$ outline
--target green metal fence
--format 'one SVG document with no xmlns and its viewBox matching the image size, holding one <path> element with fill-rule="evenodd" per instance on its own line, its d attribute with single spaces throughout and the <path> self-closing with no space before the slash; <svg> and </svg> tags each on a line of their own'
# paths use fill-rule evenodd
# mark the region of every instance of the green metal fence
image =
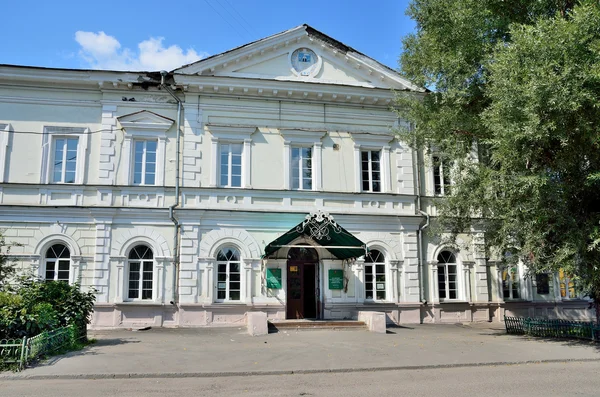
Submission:
<svg viewBox="0 0 600 397">
<path fill-rule="evenodd" d="M 71 326 L 64 327 L 51 331 L 45 332 L 30 338 L 25 337 L 22 339 L 6 339 L 0 340 L 0 363 L 13 364 L 18 364 L 18 368 L 21 369 L 30 362 L 44 355 L 58 351 L 62 349 L 69 349 L 78 341 L 86 338 L 86 329 L 81 330 L 77 327 Z"/>
<path fill-rule="evenodd" d="M 600 326 L 592 322 L 563 320 L 557 319 L 545 319 L 529 318 L 509 317 L 505 316 L 504 321 L 507 333 L 519 335 L 528 335 L 540 337 L 573 338 L 592 340 L 596 341 L 600 341 Z"/>
</svg>

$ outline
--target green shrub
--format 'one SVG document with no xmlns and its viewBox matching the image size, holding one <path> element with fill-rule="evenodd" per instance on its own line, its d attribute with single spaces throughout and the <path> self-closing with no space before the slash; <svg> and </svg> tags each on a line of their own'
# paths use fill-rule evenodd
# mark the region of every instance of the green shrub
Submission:
<svg viewBox="0 0 600 397">
<path fill-rule="evenodd" d="M 20 338 L 24 336 L 31 337 L 42 332 L 69 325 L 74 325 L 80 334 L 85 334 L 86 327 L 90 320 L 96 291 L 82 292 L 78 284 L 70 285 L 64 282 L 29 280 L 21 280 L 18 285 L 13 287 L 13 293 L 0 293 L 0 338 Z"/>
</svg>

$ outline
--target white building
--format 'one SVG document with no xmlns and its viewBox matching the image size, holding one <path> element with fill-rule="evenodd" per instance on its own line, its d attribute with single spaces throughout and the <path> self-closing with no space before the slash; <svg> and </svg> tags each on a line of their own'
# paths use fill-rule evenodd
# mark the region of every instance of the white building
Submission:
<svg viewBox="0 0 600 397">
<path fill-rule="evenodd" d="M 31 270 L 40 277 L 75 282 L 98 290 L 93 327 L 164 326 L 194 326 L 243 322 L 247 311 L 267 311 L 269 318 L 355 318 L 359 310 L 385 311 L 394 323 L 477 321 L 500 321 L 504 313 L 578 318 L 587 314 L 588 301 L 577 299 L 564 275 L 541 277 L 536 282 L 523 277 L 525 269 L 503 269 L 483 254 L 484 235 L 463 235 L 464 250 L 454 251 L 420 231 L 427 221 L 421 210 L 436 218 L 431 198 L 444 192 L 444 173 L 396 139 L 392 129 L 399 121 L 391 109 L 395 91 L 407 91 L 417 98 L 426 92 L 378 62 L 304 24 L 290 30 L 165 73 L 53 69 L 0 65 L 0 225 L 7 240 L 23 244 L 12 251 L 22 271 Z M 295 227 L 310 214 L 326 223 L 330 218 L 322 213 L 333 215 L 338 225 L 310 233 L 309 226 L 297 233 Z"/>
</svg>

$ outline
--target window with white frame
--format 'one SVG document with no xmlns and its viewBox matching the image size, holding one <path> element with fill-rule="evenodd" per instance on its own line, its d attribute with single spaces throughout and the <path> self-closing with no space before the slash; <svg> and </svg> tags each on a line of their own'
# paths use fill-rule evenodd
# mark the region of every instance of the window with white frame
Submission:
<svg viewBox="0 0 600 397">
<path fill-rule="evenodd" d="M 386 267 L 384 254 L 378 250 L 370 250 L 368 254 L 365 257 L 364 265 L 365 283 L 365 299 L 377 301 L 386 301 Z"/>
<path fill-rule="evenodd" d="M 312 170 L 312 148 L 306 147 L 291 147 L 291 167 L 292 189 L 299 190 L 312 190 L 313 185 L 312 184 L 313 179 Z"/>
<path fill-rule="evenodd" d="M 235 248 L 227 247 L 220 250 L 217 255 L 217 300 L 222 302 L 227 301 L 241 301 L 241 260 L 239 251 Z"/>
<path fill-rule="evenodd" d="M 243 143 L 221 143 L 220 148 L 220 186 L 225 187 L 242 187 L 242 165 Z"/>
<path fill-rule="evenodd" d="M 59 243 L 57 243 L 48 248 L 45 255 L 45 281 L 60 281 L 69 282 L 70 262 L 71 264 L 70 255 L 70 251 L 66 245 Z"/>
<path fill-rule="evenodd" d="M 77 163 L 77 152 L 79 138 L 75 137 L 56 137 L 53 142 L 52 175 L 51 181 L 54 183 L 75 183 Z"/>
<path fill-rule="evenodd" d="M 433 177 L 434 191 L 435 195 L 449 195 L 451 192 L 451 188 L 450 167 L 449 163 L 440 156 L 432 156 L 433 164 Z"/>
<path fill-rule="evenodd" d="M 153 278 L 154 258 L 152 249 L 146 245 L 141 244 L 132 248 L 128 257 L 128 299 L 133 300 L 151 300 L 153 297 Z"/>
<path fill-rule="evenodd" d="M 133 180 L 131 181 L 133 185 L 155 185 L 156 183 L 157 144 L 157 140 L 134 140 L 133 143 L 134 156 L 133 169 Z"/>
<path fill-rule="evenodd" d="M 575 284 L 571 275 L 570 275 L 561 268 L 559 271 L 559 280 L 560 294 L 562 299 L 573 299 L 578 298 L 576 293 Z"/>
<path fill-rule="evenodd" d="M 510 267 L 502 269 L 502 291 L 504 299 L 520 299 L 520 292 L 519 273 L 517 267 Z"/>
<path fill-rule="evenodd" d="M 84 172 L 88 139 L 89 131 L 87 128 L 75 127 L 68 127 L 48 126 L 44 128 L 42 151 L 42 157 L 40 177 L 41 183 L 69 183 L 82 184 L 84 179 Z"/>
<path fill-rule="evenodd" d="M 455 254 L 449 251 L 441 251 L 437 257 L 438 265 L 437 263 L 438 277 L 438 291 L 440 300 L 453 300 L 458 299 L 458 272 Z"/>
<path fill-rule="evenodd" d="M 361 168 L 362 186 L 362 190 L 366 192 L 381 192 L 381 166 L 380 151 L 370 150 L 363 150 L 361 153 Z"/>
</svg>

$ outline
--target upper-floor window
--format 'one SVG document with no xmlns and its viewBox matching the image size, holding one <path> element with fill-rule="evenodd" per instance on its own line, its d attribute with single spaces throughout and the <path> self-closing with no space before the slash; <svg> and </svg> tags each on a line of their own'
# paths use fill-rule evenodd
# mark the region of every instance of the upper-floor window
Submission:
<svg viewBox="0 0 600 397">
<path fill-rule="evenodd" d="M 381 168 L 380 151 L 368 150 L 366 151 L 361 151 L 361 166 L 362 186 L 362 190 L 366 192 L 381 192 Z"/>
<path fill-rule="evenodd" d="M 518 269 L 514 267 L 510 268 L 506 268 L 502 270 L 502 283 L 503 299 L 520 299 L 519 278 Z"/>
<path fill-rule="evenodd" d="M 69 282 L 70 256 L 70 251 L 66 245 L 60 243 L 52 245 L 46 252 L 45 259 L 45 280 L 50 281 L 60 281 Z"/>
<path fill-rule="evenodd" d="M 456 258 L 453 252 L 447 251 L 441 251 L 437 258 L 438 263 L 437 267 L 438 271 L 438 291 L 440 300 L 449 299 L 458 299 L 458 276 Z"/>
<path fill-rule="evenodd" d="M 365 299 L 370 300 L 384 301 L 386 298 L 386 272 L 385 257 L 383 253 L 377 250 L 370 250 L 368 254 L 365 257 L 364 270 L 365 268 Z"/>
<path fill-rule="evenodd" d="M 243 143 L 222 143 L 220 146 L 220 185 L 224 187 L 242 187 L 242 163 Z"/>
<path fill-rule="evenodd" d="M 312 148 L 302 147 L 291 147 L 291 167 L 292 189 L 303 190 L 312 190 L 313 185 L 312 184 L 313 179 L 312 170 Z"/>
<path fill-rule="evenodd" d="M 156 183 L 157 144 L 157 140 L 134 140 L 134 153 L 133 176 L 132 184 L 136 185 L 155 185 Z"/>
<path fill-rule="evenodd" d="M 89 130 L 85 128 L 75 127 L 45 126 L 42 138 L 42 157 L 40 175 L 40 183 L 71 183 L 82 184 L 84 180 L 85 163 L 88 140 Z"/>
<path fill-rule="evenodd" d="M 433 171 L 434 193 L 437 195 L 449 195 L 451 192 L 451 188 L 450 167 L 449 163 L 440 156 L 432 156 L 433 164 Z"/>
<path fill-rule="evenodd" d="M 220 250 L 217 255 L 217 301 L 241 301 L 241 260 L 239 251 L 235 248 L 229 247 Z"/>
<path fill-rule="evenodd" d="M 165 181 L 166 145 L 167 131 L 174 125 L 174 120 L 149 111 L 144 110 L 121 116 L 117 118 L 123 129 L 124 134 L 122 146 L 122 157 L 120 163 L 125 171 L 117 174 L 118 183 L 125 185 L 163 186 Z M 101 154 L 100 163 L 100 173 L 108 174 L 106 169 L 114 169 L 109 156 Z"/>
<path fill-rule="evenodd" d="M 72 138 L 66 137 L 55 137 L 53 142 L 54 146 L 53 157 L 52 162 L 53 166 L 52 171 L 52 182 L 57 183 L 75 183 L 76 177 L 78 143 L 79 139 L 76 137 Z"/>
<path fill-rule="evenodd" d="M 145 245 L 136 245 L 130 252 L 128 258 L 128 298 L 132 300 L 151 300 L 153 296 L 153 268 L 154 266 L 153 253 L 151 248 Z"/>
</svg>

